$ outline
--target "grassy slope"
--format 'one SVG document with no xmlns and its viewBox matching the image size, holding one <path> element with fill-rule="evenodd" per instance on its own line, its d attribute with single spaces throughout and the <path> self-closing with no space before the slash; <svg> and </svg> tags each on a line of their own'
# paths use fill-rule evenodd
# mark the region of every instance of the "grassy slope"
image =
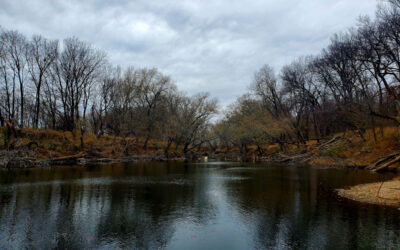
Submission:
<svg viewBox="0 0 400 250">
<path fill-rule="evenodd" d="M 351 141 L 351 143 L 339 145 L 327 151 L 322 153 L 331 156 L 350 159 L 359 165 L 368 165 L 376 161 L 380 158 L 400 150 L 400 129 L 397 127 L 387 127 L 382 130 L 377 129 L 376 132 L 377 137 L 375 141 L 372 130 L 367 130 L 364 136 L 365 141 L 357 134 L 352 133 L 348 133 L 344 136 Z M 338 134 L 341 136 L 344 134 Z"/>
</svg>

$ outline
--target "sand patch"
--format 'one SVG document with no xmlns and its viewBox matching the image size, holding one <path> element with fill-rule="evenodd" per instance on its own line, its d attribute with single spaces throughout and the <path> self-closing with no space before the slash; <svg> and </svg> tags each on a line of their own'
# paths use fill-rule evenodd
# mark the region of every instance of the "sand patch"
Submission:
<svg viewBox="0 0 400 250">
<path fill-rule="evenodd" d="M 393 180 L 391 181 L 387 181 L 382 184 L 382 182 L 365 184 L 355 186 L 348 189 L 339 189 L 338 194 L 343 197 L 353 200 L 366 203 L 382 205 L 397 207 L 400 207 L 400 180 Z"/>
</svg>

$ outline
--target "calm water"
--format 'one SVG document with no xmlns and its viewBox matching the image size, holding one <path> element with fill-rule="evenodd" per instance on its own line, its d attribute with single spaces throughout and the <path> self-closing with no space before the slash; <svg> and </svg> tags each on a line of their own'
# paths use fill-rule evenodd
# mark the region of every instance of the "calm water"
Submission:
<svg viewBox="0 0 400 250">
<path fill-rule="evenodd" d="M 365 171 L 329 169 L 315 169 L 306 167 L 276 166 L 261 164 L 216 163 L 203 164 L 162 163 L 82 167 L 59 167 L 7 172 L 0 172 L 0 248 L 11 249 L 31 248 L 40 249 L 60 248 L 77 249 L 87 248 L 102 249 L 128 248 L 149 249 L 289 249 L 309 249 L 400 248 L 400 211 L 371 205 L 363 205 L 350 201 L 338 199 L 334 194 L 333 189 L 390 178 Z"/>
</svg>

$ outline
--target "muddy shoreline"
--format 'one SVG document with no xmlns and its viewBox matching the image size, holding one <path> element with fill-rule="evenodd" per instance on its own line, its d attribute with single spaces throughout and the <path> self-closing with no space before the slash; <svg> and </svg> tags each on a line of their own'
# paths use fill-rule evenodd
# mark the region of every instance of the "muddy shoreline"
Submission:
<svg viewBox="0 0 400 250">
<path fill-rule="evenodd" d="M 164 155 L 132 155 L 120 157 L 109 158 L 98 156 L 91 156 L 84 153 L 80 153 L 73 155 L 48 159 L 44 159 L 36 158 L 34 153 L 30 152 L 10 151 L 0 151 L 0 168 L 5 168 L 10 169 L 42 167 L 44 166 L 71 165 L 103 164 L 112 163 L 123 163 L 145 161 L 183 161 L 187 160 L 191 161 L 196 160 L 204 160 L 205 155 L 195 154 L 183 156 L 173 156 L 167 157 Z M 296 154 L 288 156 L 280 153 L 271 155 L 264 157 L 250 157 L 244 158 L 237 154 L 230 153 L 228 154 L 211 154 L 207 156 L 208 160 L 242 162 L 258 162 L 299 165 L 306 165 L 312 167 L 335 168 L 346 168 L 363 169 L 367 167 L 357 164 L 351 160 L 328 156 L 309 155 L 308 153 L 304 154 Z"/>
<path fill-rule="evenodd" d="M 58 166 L 81 165 L 83 166 L 93 164 L 127 163 L 131 162 L 154 161 L 183 161 L 187 159 L 182 157 L 167 157 L 159 155 L 133 155 L 121 157 L 114 158 L 94 157 L 89 157 L 81 153 L 75 155 L 50 159 L 39 159 L 34 157 L 28 156 L 20 156 L 17 152 L 9 151 L 3 152 L 0 153 L 0 168 L 7 169 L 20 169 L 40 167 L 53 166 Z"/>
</svg>

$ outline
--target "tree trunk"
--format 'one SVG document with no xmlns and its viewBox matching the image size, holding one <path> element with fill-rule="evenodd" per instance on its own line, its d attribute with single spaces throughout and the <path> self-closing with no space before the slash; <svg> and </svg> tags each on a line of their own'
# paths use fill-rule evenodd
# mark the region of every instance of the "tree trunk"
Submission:
<svg viewBox="0 0 400 250">
<path fill-rule="evenodd" d="M 38 128 L 39 119 L 40 105 L 40 90 L 41 86 L 40 82 L 37 88 L 36 95 L 36 106 L 34 121 L 34 128 Z"/>
<path fill-rule="evenodd" d="M 375 120 L 374 116 L 371 115 L 372 130 L 373 131 L 374 141 L 377 142 L 376 128 L 375 124 Z"/>
<path fill-rule="evenodd" d="M 148 133 L 147 133 L 143 147 L 143 150 L 147 150 L 148 144 L 148 142 L 150 138 L 150 134 Z"/>
<path fill-rule="evenodd" d="M 169 156 L 169 150 L 171 146 L 173 140 L 170 138 L 168 138 L 167 146 L 164 151 L 165 156 L 168 160 Z"/>
<path fill-rule="evenodd" d="M 4 123 L 3 118 L 4 120 L 1 109 L 0 110 L 0 126 L 4 126 Z"/>
<path fill-rule="evenodd" d="M 21 83 L 20 88 L 20 95 L 21 93 L 20 102 L 21 106 L 20 123 L 20 127 L 23 128 L 24 126 L 24 93 L 23 86 Z"/>
<path fill-rule="evenodd" d="M 84 144 L 84 140 L 83 136 L 84 132 L 81 128 L 80 141 L 80 146 L 81 150 L 83 150 Z"/>
</svg>

